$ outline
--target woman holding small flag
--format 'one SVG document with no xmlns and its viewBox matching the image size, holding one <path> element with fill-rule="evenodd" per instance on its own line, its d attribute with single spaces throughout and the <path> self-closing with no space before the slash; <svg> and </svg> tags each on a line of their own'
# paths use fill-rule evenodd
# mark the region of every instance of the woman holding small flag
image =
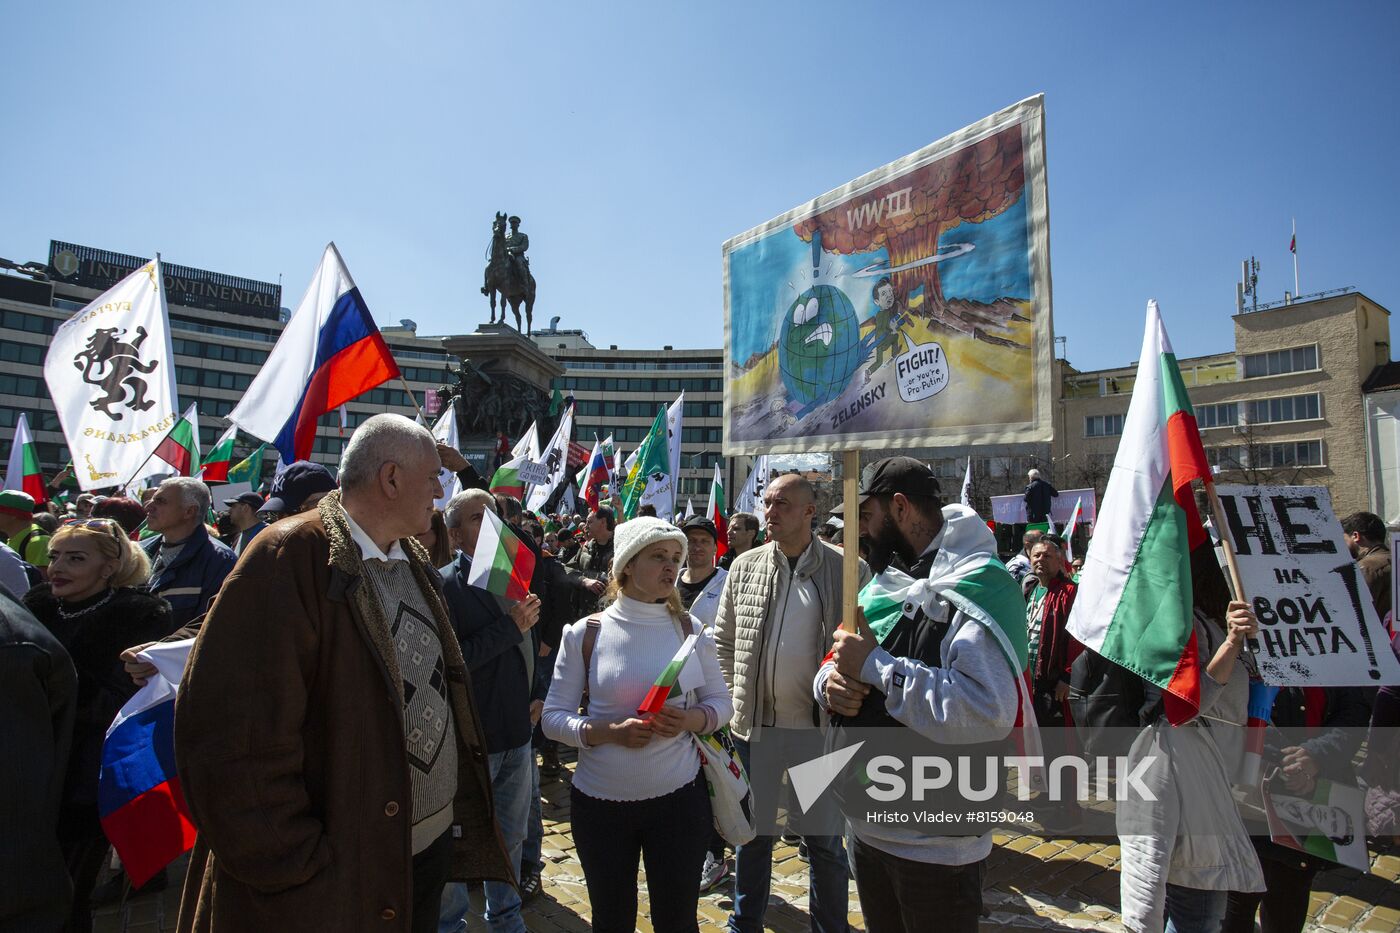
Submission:
<svg viewBox="0 0 1400 933">
<path fill-rule="evenodd" d="M 636 929 L 638 865 L 644 857 L 653 928 L 660 933 L 697 930 L 698 878 L 711 835 L 712 812 L 691 733 L 711 733 L 729 720 L 733 706 L 720 670 L 713 637 L 684 613 L 676 584 L 687 550 L 682 531 L 656 518 L 638 518 L 616 526 L 608 609 L 566 628 L 542 720 L 546 736 L 580 748 L 571 796 L 574 837 L 587 884 L 595 931 L 611 933 Z"/>
<path fill-rule="evenodd" d="M 59 837 L 75 888 L 69 930 L 83 931 L 91 928 L 90 896 L 107 847 L 99 810 L 98 782 L 105 732 L 123 705 L 139 689 L 125 672 L 120 654 L 130 644 L 153 642 L 169 634 L 174 626 L 168 604 L 138 587 L 148 579 L 151 568 L 144 553 L 112 518 L 76 519 L 59 529 L 50 542 L 50 580 L 28 591 L 24 603 L 67 649 L 78 672 L 77 714 L 59 824 Z"/>
</svg>

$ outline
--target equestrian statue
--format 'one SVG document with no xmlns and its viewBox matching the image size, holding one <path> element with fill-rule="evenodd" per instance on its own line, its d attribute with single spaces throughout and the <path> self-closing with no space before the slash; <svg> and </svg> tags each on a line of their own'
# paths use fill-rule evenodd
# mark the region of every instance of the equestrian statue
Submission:
<svg viewBox="0 0 1400 933">
<path fill-rule="evenodd" d="M 499 323 L 506 324 L 505 312 L 507 302 L 515 317 L 517 329 L 527 336 L 532 328 L 532 314 L 535 297 L 535 280 L 530 271 L 527 253 L 529 245 L 528 237 L 519 230 L 520 218 L 497 212 L 492 225 L 492 236 L 482 293 L 489 296 L 491 308 L 491 324 L 496 324 L 497 294 L 501 298 Z M 523 301 L 525 308 L 525 329 L 521 331 L 520 305 Z M 506 231 L 507 222 L 511 230 Z"/>
</svg>

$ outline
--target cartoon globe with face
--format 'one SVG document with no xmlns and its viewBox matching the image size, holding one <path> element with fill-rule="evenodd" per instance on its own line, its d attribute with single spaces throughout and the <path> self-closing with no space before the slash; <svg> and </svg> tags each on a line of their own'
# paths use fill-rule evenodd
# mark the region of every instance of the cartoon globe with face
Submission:
<svg viewBox="0 0 1400 933">
<path fill-rule="evenodd" d="M 851 302 L 841 290 L 829 285 L 816 285 L 801 294 L 787 310 L 781 328 L 778 345 L 778 362 L 782 378 L 791 398 L 801 405 L 799 416 L 841 395 L 862 360 L 858 320 Z"/>
</svg>

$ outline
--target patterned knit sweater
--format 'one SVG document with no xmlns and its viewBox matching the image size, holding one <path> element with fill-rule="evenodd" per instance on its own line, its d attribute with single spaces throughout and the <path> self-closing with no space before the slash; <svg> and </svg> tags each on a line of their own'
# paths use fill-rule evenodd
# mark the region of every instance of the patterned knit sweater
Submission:
<svg viewBox="0 0 1400 933">
<path fill-rule="evenodd" d="M 405 734 L 411 779 L 413 853 L 421 852 L 451 826 L 458 773 L 457 745 L 440 638 L 431 611 L 407 561 L 369 558 L 363 561 L 364 575 L 379 600 L 393 640 L 402 677 Z"/>
</svg>

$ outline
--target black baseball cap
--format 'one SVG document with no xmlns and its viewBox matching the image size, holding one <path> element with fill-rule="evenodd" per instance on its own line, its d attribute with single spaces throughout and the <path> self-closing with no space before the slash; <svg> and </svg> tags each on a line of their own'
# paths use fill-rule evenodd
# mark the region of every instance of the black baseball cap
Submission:
<svg viewBox="0 0 1400 933">
<path fill-rule="evenodd" d="M 718 533 L 715 524 L 707 518 L 702 516 L 695 516 L 685 521 L 682 526 L 683 531 L 688 532 L 691 530 L 700 530 L 706 532 L 717 542 L 718 540 Z"/>
<path fill-rule="evenodd" d="M 941 498 L 941 488 L 931 467 L 919 460 L 906 456 L 897 456 L 880 460 L 867 465 L 861 475 L 858 493 L 862 503 L 870 497 L 902 493 L 908 496 L 916 496 Z"/>
<path fill-rule="evenodd" d="M 234 498 L 224 500 L 224 506 L 229 507 L 235 504 L 240 503 L 251 507 L 256 510 L 260 509 L 263 504 L 263 499 L 259 494 L 250 491 L 245 492 Z"/>
<path fill-rule="evenodd" d="M 307 498 L 314 494 L 330 492 L 336 488 L 336 482 L 325 466 L 309 461 L 296 461 L 286 467 L 284 471 L 274 479 L 269 497 L 258 511 L 263 512 L 296 513 Z"/>
</svg>

